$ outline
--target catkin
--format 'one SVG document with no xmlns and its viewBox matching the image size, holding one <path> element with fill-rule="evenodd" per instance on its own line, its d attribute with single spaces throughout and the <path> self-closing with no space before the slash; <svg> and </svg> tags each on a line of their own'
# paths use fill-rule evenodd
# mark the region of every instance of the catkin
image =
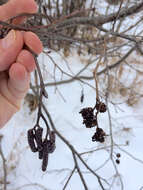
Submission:
<svg viewBox="0 0 143 190">
<path fill-rule="evenodd" d="M 43 154 L 42 167 L 42 171 L 46 171 L 46 170 L 48 163 L 48 141 L 46 138 L 45 141 L 43 143 Z"/>
<path fill-rule="evenodd" d="M 32 152 L 37 152 L 38 150 L 35 143 L 35 136 L 33 130 L 34 129 L 29 129 L 27 133 L 28 139 L 28 143 L 30 147 Z"/>
<path fill-rule="evenodd" d="M 38 152 L 39 151 L 41 151 L 43 147 L 42 139 L 43 129 L 42 127 L 38 127 L 35 131 L 35 138 L 37 145 Z"/>
<path fill-rule="evenodd" d="M 52 131 L 50 133 L 50 141 L 54 143 L 55 143 L 55 133 L 56 132 Z"/>
<path fill-rule="evenodd" d="M 53 153 L 56 147 L 54 142 L 51 142 L 49 139 L 47 142 L 48 149 L 48 153 Z"/>
</svg>

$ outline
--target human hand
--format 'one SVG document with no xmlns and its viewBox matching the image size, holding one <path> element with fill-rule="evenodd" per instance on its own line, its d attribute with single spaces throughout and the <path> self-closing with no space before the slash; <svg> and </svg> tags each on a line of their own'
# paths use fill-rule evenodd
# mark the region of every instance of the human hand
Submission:
<svg viewBox="0 0 143 190">
<path fill-rule="evenodd" d="M 4 126 L 9 120 L 13 115 L 15 113 L 20 109 L 21 102 L 26 94 L 29 87 L 30 78 L 30 74 L 35 68 L 35 62 L 33 57 L 31 53 L 27 50 L 23 49 L 24 43 L 33 51 L 38 54 L 42 52 L 43 47 L 41 42 L 37 36 L 34 33 L 30 32 L 19 31 L 11 30 L 4 39 L 0 39 L 0 128 Z M 0 20 L 5 21 L 12 17 L 17 15 L 21 13 L 35 13 L 37 10 L 37 6 L 34 0 L 11 0 L 5 4 L 0 7 Z M 25 18 L 15 18 L 15 24 L 21 23 Z"/>
</svg>

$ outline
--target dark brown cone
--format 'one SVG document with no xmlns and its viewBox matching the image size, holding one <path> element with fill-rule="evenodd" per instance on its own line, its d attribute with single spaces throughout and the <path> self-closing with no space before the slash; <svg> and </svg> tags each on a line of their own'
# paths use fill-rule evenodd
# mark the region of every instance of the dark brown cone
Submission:
<svg viewBox="0 0 143 190">
<path fill-rule="evenodd" d="M 102 102 L 101 103 L 98 99 L 96 102 L 96 106 L 95 107 L 98 112 L 103 113 L 107 111 L 107 109 L 106 105 Z"/>
<path fill-rule="evenodd" d="M 117 158 L 120 158 L 121 156 L 120 152 L 119 154 L 118 152 L 116 155 Z"/>
<path fill-rule="evenodd" d="M 120 164 L 120 160 L 118 159 L 116 159 L 116 163 L 119 164 Z"/>
<path fill-rule="evenodd" d="M 103 143 L 105 141 L 105 137 L 106 135 L 102 128 L 98 128 L 97 127 L 96 132 L 92 137 L 92 141 L 94 142 L 94 141 Z"/>
<path fill-rule="evenodd" d="M 94 111 L 93 108 L 90 107 L 82 109 L 79 113 L 82 114 L 83 120 L 83 124 L 85 124 L 86 128 L 90 128 L 95 126 L 94 114 L 93 111 Z"/>
<path fill-rule="evenodd" d="M 93 118 L 94 114 L 93 113 L 93 108 L 91 107 L 87 107 L 89 108 L 84 108 L 78 113 L 82 114 L 83 119 L 86 119 Z"/>
</svg>

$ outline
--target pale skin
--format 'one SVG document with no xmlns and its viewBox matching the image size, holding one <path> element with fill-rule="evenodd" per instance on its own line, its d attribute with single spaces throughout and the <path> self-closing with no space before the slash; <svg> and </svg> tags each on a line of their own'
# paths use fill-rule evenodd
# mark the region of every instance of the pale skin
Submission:
<svg viewBox="0 0 143 190">
<path fill-rule="evenodd" d="M 4 39 L 0 39 L 0 128 L 2 128 L 20 108 L 21 103 L 29 88 L 30 78 L 30 73 L 35 70 L 35 62 L 33 57 L 31 53 L 27 50 L 23 49 L 23 45 L 25 44 L 33 51 L 38 54 L 42 53 L 43 48 L 42 44 L 38 37 L 34 33 L 21 31 L 11 30 Z M 12 17 L 17 15 L 21 13 L 36 13 L 37 9 L 37 6 L 34 0 L 10 0 L 5 4 L 0 7 L 0 20 L 5 21 Z M 24 21 L 26 18 L 19 18 L 14 21 L 14 24 L 18 24 Z"/>
</svg>

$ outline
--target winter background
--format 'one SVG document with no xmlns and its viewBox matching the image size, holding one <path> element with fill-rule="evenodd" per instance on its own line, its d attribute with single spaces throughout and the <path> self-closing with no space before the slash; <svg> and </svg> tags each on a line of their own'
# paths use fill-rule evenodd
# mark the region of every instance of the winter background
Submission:
<svg viewBox="0 0 143 190">
<path fill-rule="evenodd" d="M 106 189 L 117 190 L 123 189 L 126 190 L 143 190 L 143 107 L 143 101 L 141 97 L 138 102 L 132 106 L 127 103 L 128 97 L 117 94 L 111 97 L 111 101 L 108 106 L 111 117 L 112 130 L 114 143 L 113 152 L 113 162 L 110 158 L 111 148 L 111 139 L 108 135 L 103 143 L 92 142 L 91 137 L 96 129 L 87 129 L 82 123 L 82 118 L 78 111 L 85 107 L 93 107 L 96 102 L 96 94 L 95 89 L 90 87 L 89 85 L 95 86 L 95 80 L 88 80 L 86 85 L 76 81 L 70 83 L 54 86 L 48 85 L 46 88 L 49 96 L 48 100 L 44 98 L 44 103 L 51 115 L 57 130 L 70 142 L 79 153 L 89 152 L 81 156 L 91 168 L 99 175 L 106 179 L 112 186 L 105 185 Z M 7 124 L 0 132 L 3 137 L 1 143 L 1 148 L 6 159 L 7 175 L 7 190 L 17 190 L 21 189 L 28 190 L 62 190 L 74 167 L 74 163 L 70 149 L 62 142 L 60 138 L 56 137 L 56 149 L 54 153 L 49 156 L 49 162 L 46 173 L 41 171 L 41 161 L 37 157 L 37 153 L 32 153 L 27 143 L 27 130 L 34 126 L 37 118 L 37 109 L 31 112 L 27 101 L 23 101 L 21 109 Z M 73 76 L 81 70 L 85 66 L 86 60 L 90 59 L 94 60 L 94 56 L 86 55 L 79 56 L 76 50 L 72 49 L 69 56 L 65 58 L 62 50 L 58 52 L 51 51 L 50 55 L 59 66 L 66 72 Z M 50 58 L 43 53 L 38 58 L 45 83 L 49 84 L 54 82 L 53 76 L 56 76 L 56 81 L 65 80 L 70 78 L 64 75 L 62 76 L 60 71 L 55 68 Z M 88 186 L 89 190 L 99 190 L 101 189 L 96 178 L 83 165 L 79 160 L 79 165 Z M 68 190 L 84 190 L 83 185 L 77 172 L 75 172 L 66 188 Z M 132 68 L 125 66 L 121 80 L 124 84 L 128 85 L 134 81 L 136 74 Z M 99 126 L 104 129 L 106 133 L 110 134 L 110 122 L 108 112 L 99 115 Z M 87 76 L 91 76 L 96 62 L 94 62 L 81 74 Z M 129 62 L 135 58 L 142 63 L 142 57 L 133 52 L 129 59 Z M 99 0 L 97 8 L 103 13 L 107 3 L 102 4 Z M 102 96 L 102 91 L 105 87 L 104 80 L 101 75 L 101 80 L 99 88 Z M 120 161 L 120 165 L 115 162 L 117 153 L 121 153 Z M 3 179 L 3 165 L 1 159 L 0 164 L 1 170 L 0 179 Z M 82 104 L 80 100 L 82 91 L 84 92 L 84 100 Z M 123 26 L 126 27 L 131 21 L 127 19 Z M 136 67 L 142 72 L 143 68 L 142 64 Z M 109 11 L 115 11 L 116 7 L 112 6 Z M 142 25 L 140 25 L 136 33 L 140 32 Z M 128 51 L 128 46 L 127 48 L 122 51 Z M 30 89 L 28 93 L 33 93 Z M 134 19 L 132 22 L 137 22 Z M 32 75 L 31 80 L 34 80 Z M 131 30 L 130 33 L 135 32 Z"/>
</svg>

